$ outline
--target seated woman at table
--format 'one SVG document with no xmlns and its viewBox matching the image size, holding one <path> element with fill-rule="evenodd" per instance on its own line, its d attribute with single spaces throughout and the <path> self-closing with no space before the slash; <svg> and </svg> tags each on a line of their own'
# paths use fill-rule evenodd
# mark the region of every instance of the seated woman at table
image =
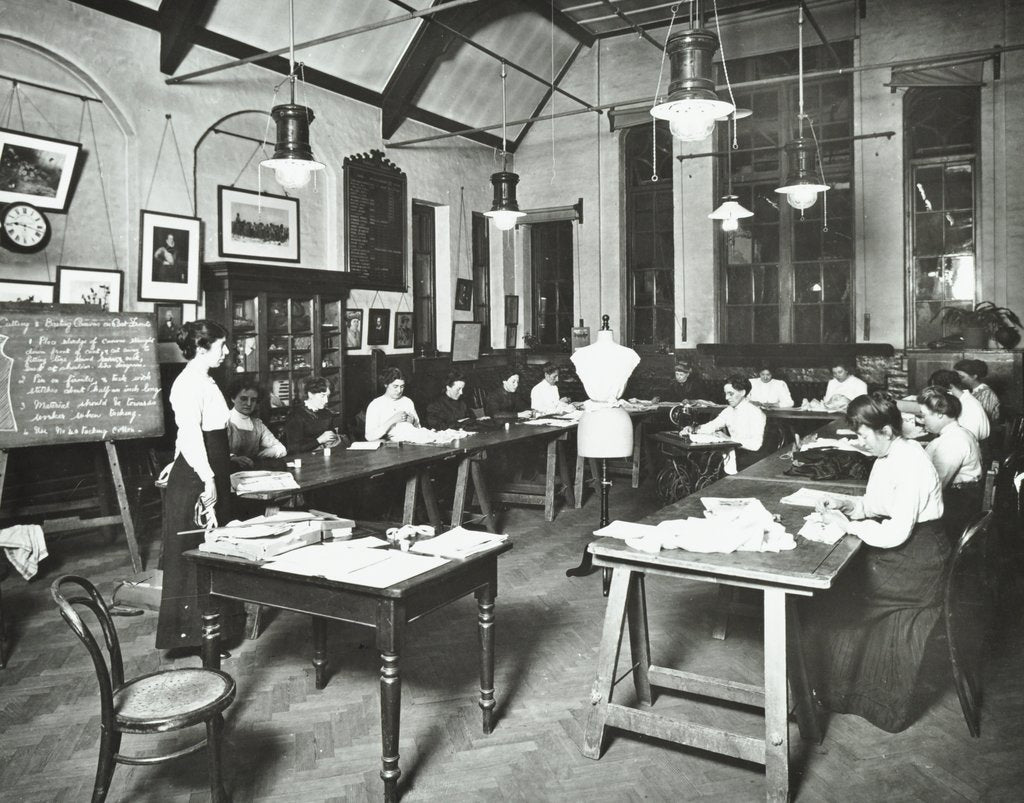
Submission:
<svg viewBox="0 0 1024 803">
<path fill-rule="evenodd" d="M 367 440 L 380 440 L 393 435 L 396 428 L 420 427 L 420 421 L 412 400 L 404 396 L 405 384 L 405 377 L 400 369 L 392 367 L 387 369 L 382 373 L 380 381 L 384 389 L 382 395 L 372 400 L 366 409 L 365 436 Z"/>
<path fill-rule="evenodd" d="M 831 410 L 844 410 L 852 400 L 868 393 L 867 385 L 864 381 L 854 375 L 846 364 L 842 362 L 836 362 L 831 367 L 832 378 L 828 382 L 823 400 L 825 407 Z"/>
<path fill-rule="evenodd" d="M 557 384 L 559 377 L 559 368 L 554 362 L 546 362 L 543 367 L 543 378 L 531 389 L 530 400 L 531 409 L 537 414 L 544 415 L 569 411 L 571 407 L 569 398 L 560 396 Z"/>
<path fill-rule="evenodd" d="M 448 373 L 444 389 L 441 395 L 427 405 L 425 419 L 426 426 L 435 430 L 442 430 L 459 427 L 468 420 L 475 420 L 474 413 L 462 398 L 466 385 L 465 379 L 461 371 L 453 370 Z"/>
<path fill-rule="evenodd" d="M 507 369 L 502 376 L 502 384 L 486 395 L 484 402 L 485 415 L 498 418 L 514 418 L 521 412 L 528 410 L 529 406 L 518 393 L 520 378 L 518 372 L 513 369 Z"/>
<path fill-rule="evenodd" d="M 752 385 L 747 378 L 739 374 L 728 377 L 723 388 L 727 404 L 724 410 L 712 420 L 695 428 L 685 428 L 701 434 L 711 434 L 723 431 L 733 440 L 740 444 L 736 457 L 736 467 L 740 471 L 764 456 L 762 450 L 766 421 L 766 414 L 747 399 Z"/>
<path fill-rule="evenodd" d="M 690 360 L 686 358 L 681 358 L 675 363 L 672 382 L 668 383 L 652 401 L 679 402 L 687 400 L 694 400 L 705 399 L 707 394 L 705 383 L 696 373 Z"/>
<path fill-rule="evenodd" d="M 759 370 L 757 377 L 751 379 L 751 391 L 748 397 L 751 403 L 764 408 L 792 408 L 794 404 L 788 385 L 784 380 L 774 378 L 772 367 L 763 364 Z"/>
<path fill-rule="evenodd" d="M 327 448 L 341 445 L 347 447 L 348 443 L 337 431 L 338 415 L 327 408 L 330 390 L 327 380 L 321 377 L 311 377 L 304 382 L 304 400 L 293 403 L 285 423 L 284 435 L 289 454 L 310 452 L 318 448 Z"/>
<path fill-rule="evenodd" d="M 1001 405 L 998 397 L 989 385 L 984 382 L 988 372 L 987 364 L 980 360 L 966 359 L 959 361 L 954 365 L 954 369 L 960 377 L 963 384 L 981 404 L 987 415 L 992 426 L 998 425 L 1001 418 Z"/>
<path fill-rule="evenodd" d="M 826 517 L 835 508 L 850 518 L 843 526 L 865 543 L 831 589 L 806 603 L 807 636 L 805 652 L 818 701 L 833 712 L 857 714 L 887 732 L 899 732 L 909 726 L 916 715 L 914 689 L 929 637 L 941 614 L 944 570 L 951 549 L 942 524 L 943 503 L 939 476 L 921 445 L 901 437 L 901 414 L 894 400 L 887 394 L 878 392 L 853 399 L 846 413 L 865 450 L 876 457 L 863 497 L 833 497 L 818 507 Z"/>
<path fill-rule="evenodd" d="M 949 369 L 940 369 L 932 374 L 929 379 L 929 385 L 939 387 L 958 399 L 961 406 L 961 411 L 957 420 L 960 425 L 974 436 L 983 450 L 986 446 L 986 441 L 990 434 L 991 426 L 988 418 L 982 405 L 965 387 L 957 372 Z"/>
<path fill-rule="evenodd" d="M 941 388 L 928 386 L 919 396 L 920 413 L 925 429 L 936 437 L 924 447 L 936 470 L 943 490 L 944 525 L 953 545 L 958 540 L 968 522 L 982 508 L 982 469 L 980 448 L 975 437 L 957 422 L 962 408 L 959 400 Z"/>
<path fill-rule="evenodd" d="M 252 375 L 239 377 L 230 384 L 228 397 L 232 404 L 227 423 L 230 459 L 239 469 L 251 469 L 257 460 L 271 460 L 283 458 L 288 453 L 286 448 L 255 414 L 257 408 L 260 392 L 258 381 Z"/>
</svg>

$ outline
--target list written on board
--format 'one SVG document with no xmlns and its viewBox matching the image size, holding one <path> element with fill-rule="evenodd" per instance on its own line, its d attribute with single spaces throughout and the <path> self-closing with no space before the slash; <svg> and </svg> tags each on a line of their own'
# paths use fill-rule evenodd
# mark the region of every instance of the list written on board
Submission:
<svg viewBox="0 0 1024 803">
<path fill-rule="evenodd" d="M 7 390 L 8 411 L 0 410 L 0 427 L 28 438 L 51 436 L 57 441 L 116 439 L 135 436 L 162 424 L 159 378 L 154 357 L 155 337 L 152 316 L 98 312 L 94 314 L 0 314 L 0 383 L 0 392 Z"/>
</svg>

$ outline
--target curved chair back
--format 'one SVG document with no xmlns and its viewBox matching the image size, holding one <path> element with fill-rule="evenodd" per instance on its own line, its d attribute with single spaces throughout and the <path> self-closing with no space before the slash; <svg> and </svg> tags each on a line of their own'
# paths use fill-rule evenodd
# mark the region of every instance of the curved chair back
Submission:
<svg viewBox="0 0 1024 803">
<path fill-rule="evenodd" d="M 973 518 L 967 525 L 954 550 L 946 579 L 944 602 L 944 617 L 955 686 L 970 733 L 974 738 L 980 734 L 980 709 L 982 697 L 982 670 L 985 664 L 985 654 L 992 616 L 996 586 L 996 564 L 991 537 L 993 515 L 991 511 Z"/>
<path fill-rule="evenodd" d="M 762 452 L 768 453 L 772 453 L 780 449 L 788 442 L 793 441 L 794 434 L 790 427 L 778 419 L 772 418 L 768 418 L 766 421 L 763 439 Z"/>
<path fill-rule="evenodd" d="M 120 645 L 111 615 L 102 597 L 91 582 L 77 575 L 63 575 L 51 583 L 51 595 L 58 608 L 63 619 L 86 647 L 91 657 L 100 687 L 102 721 L 104 726 L 113 728 L 113 693 L 124 684 L 123 660 Z M 76 608 L 80 606 L 91 611 L 99 623 L 107 656 L 88 625 L 83 620 Z M 73 596 L 65 592 L 64 586 L 68 586 Z"/>
</svg>

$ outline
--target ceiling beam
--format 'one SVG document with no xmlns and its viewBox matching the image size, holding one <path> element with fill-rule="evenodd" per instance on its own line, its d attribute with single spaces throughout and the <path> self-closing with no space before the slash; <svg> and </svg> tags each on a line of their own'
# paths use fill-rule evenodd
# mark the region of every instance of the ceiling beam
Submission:
<svg viewBox="0 0 1024 803">
<path fill-rule="evenodd" d="M 552 97 L 553 93 L 553 88 L 559 84 L 571 67 L 584 45 L 580 42 L 578 43 L 552 83 L 546 90 L 544 95 L 536 107 L 532 117 L 538 118 L 546 105 Z M 512 146 L 507 150 L 514 153 L 518 148 L 525 138 L 533 123 L 529 121 L 520 131 Z M 598 110 L 599 114 L 603 112 Z"/>
<path fill-rule="evenodd" d="M 595 35 L 574 21 L 562 12 L 554 7 L 553 0 L 520 0 L 520 2 L 534 10 L 548 20 L 553 22 L 556 28 L 567 34 L 580 44 L 588 48 L 592 46 L 596 40 Z"/>
<path fill-rule="evenodd" d="M 162 0 L 158 11 L 161 41 L 160 52 L 160 71 L 166 75 L 173 75 L 192 48 L 196 32 L 204 28 L 218 0 Z"/>
</svg>

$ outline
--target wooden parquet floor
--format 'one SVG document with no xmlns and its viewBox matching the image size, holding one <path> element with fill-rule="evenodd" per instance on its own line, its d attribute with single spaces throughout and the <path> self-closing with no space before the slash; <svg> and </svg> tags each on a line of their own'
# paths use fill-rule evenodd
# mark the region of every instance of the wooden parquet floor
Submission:
<svg viewBox="0 0 1024 803">
<path fill-rule="evenodd" d="M 587 760 L 579 751 L 604 607 L 599 578 L 565 579 L 563 569 L 575 564 L 599 516 L 596 498 L 579 511 L 563 510 L 553 524 L 544 525 L 538 509 L 513 509 L 504 524 L 516 547 L 501 559 L 497 605 L 496 726 L 492 735 L 482 736 L 477 703 L 475 604 L 470 598 L 438 611 L 411 627 L 403 664 L 400 790 L 405 801 L 756 801 L 764 798 L 763 770 L 756 766 L 613 731 L 600 761 Z M 238 698 L 227 714 L 227 783 L 235 801 L 373 801 L 381 798 L 377 659 L 367 630 L 334 625 L 329 633 L 331 679 L 325 691 L 314 690 L 306 619 L 283 612 L 270 619 L 261 638 L 235 646 L 224 668 L 238 680 Z M 823 745 L 807 745 L 790 727 L 797 801 L 1019 801 L 1024 795 L 1024 622 L 1017 609 L 1004 622 L 989 660 L 981 738 L 970 738 L 941 652 L 927 676 L 930 697 L 919 721 L 902 734 L 886 734 L 854 716 L 831 716 Z M 4 582 L 4 601 L 14 642 L 7 670 L 0 670 L 0 801 L 83 801 L 89 798 L 97 753 L 98 705 L 95 684 L 85 651 L 57 615 L 47 589 L 57 575 L 74 570 L 91 578 L 108 594 L 128 567 L 122 543 L 87 536 L 55 543 L 39 577 L 28 583 L 15 576 Z M 657 664 L 726 672 L 737 680 L 760 682 L 760 627 L 751 620 L 734 619 L 726 642 L 709 638 L 716 598 L 714 586 L 663 582 L 648 580 L 652 648 Z M 117 767 L 109 801 L 207 801 L 204 753 L 156 767 Z M 154 670 L 171 662 L 153 647 L 156 614 L 117 619 L 129 676 Z M 742 708 L 709 714 L 689 700 L 665 694 L 655 702 L 658 710 L 685 710 L 708 721 L 757 732 L 760 720 Z M 612 517 L 637 517 L 658 505 L 648 488 L 633 491 L 620 479 L 612 490 Z"/>
</svg>

